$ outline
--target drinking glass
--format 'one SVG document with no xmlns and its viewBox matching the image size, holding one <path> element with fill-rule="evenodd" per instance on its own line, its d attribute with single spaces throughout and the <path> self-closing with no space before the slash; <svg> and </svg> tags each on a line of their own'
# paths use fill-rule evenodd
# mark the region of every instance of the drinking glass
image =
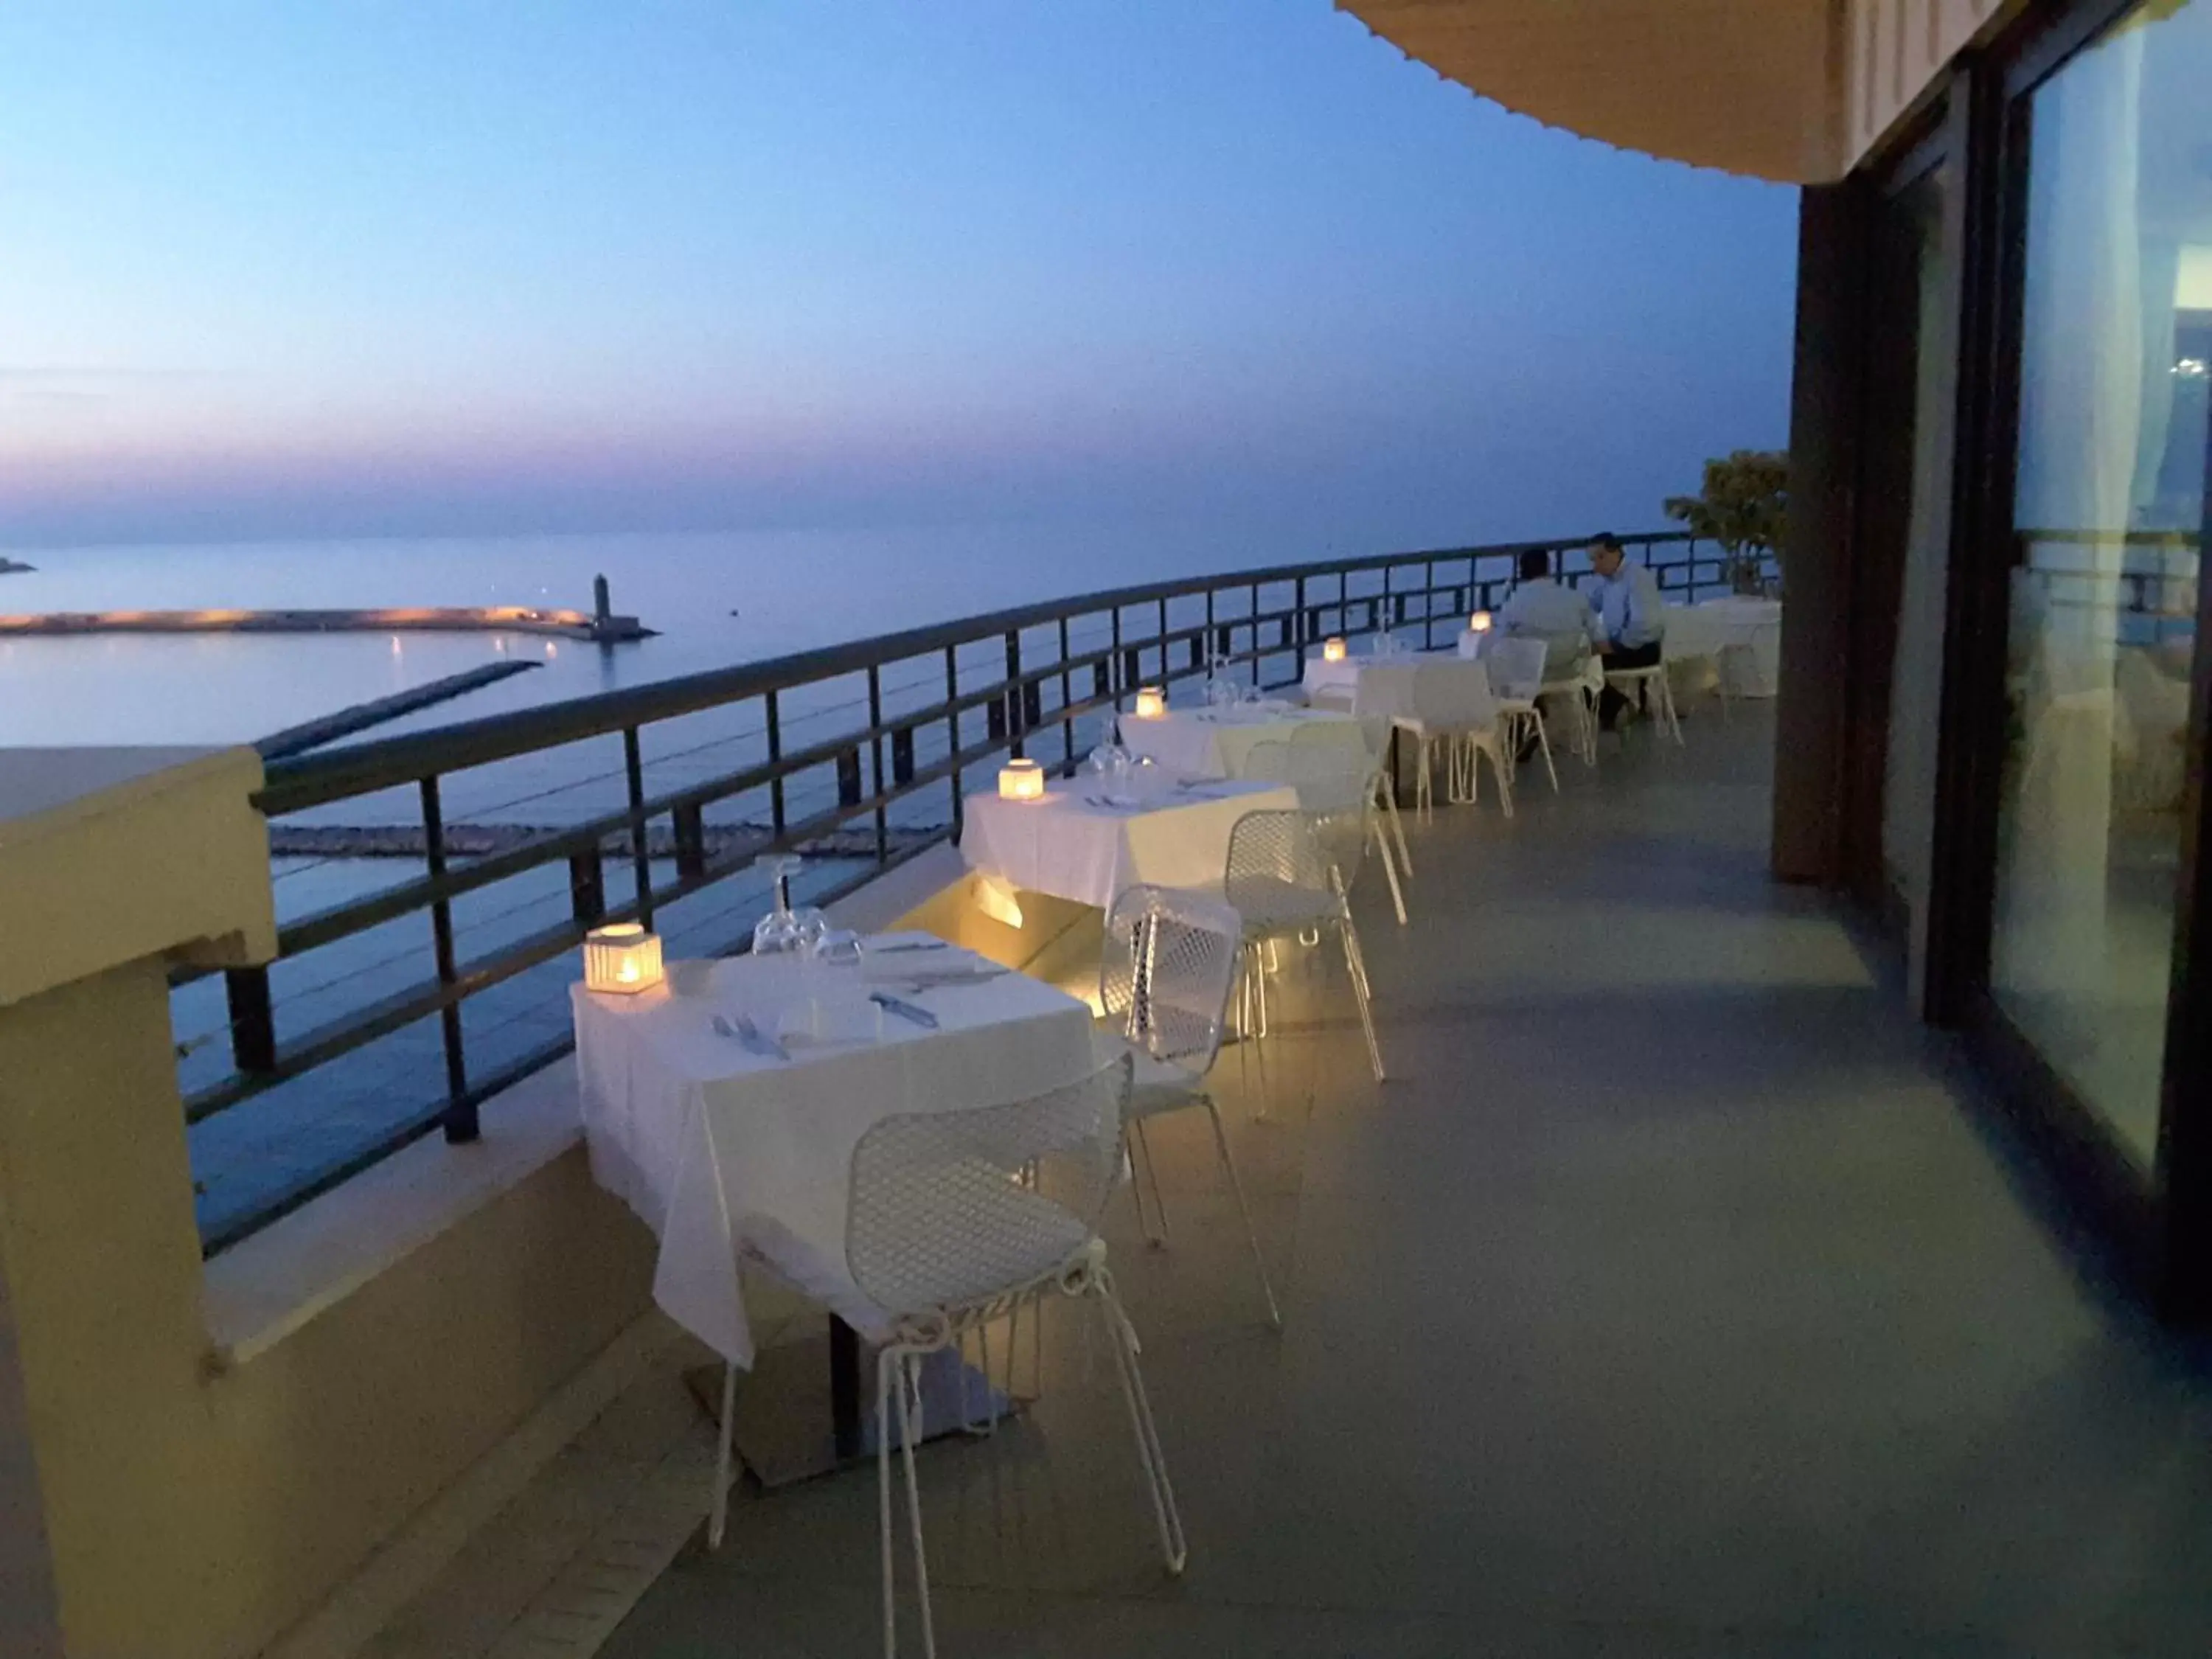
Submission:
<svg viewBox="0 0 2212 1659">
<path fill-rule="evenodd" d="M 756 867 L 764 869 L 772 879 L 775 907 L 759 920 L 754 931 L 752 950 L 756 956 L 787 954 L 801 951 L 806 940 L 799 916 L 790 905 L 790 878 L 803 867 L 803 861 L 796 854 L 767 854 L 756 860 Z"/>
</svg>

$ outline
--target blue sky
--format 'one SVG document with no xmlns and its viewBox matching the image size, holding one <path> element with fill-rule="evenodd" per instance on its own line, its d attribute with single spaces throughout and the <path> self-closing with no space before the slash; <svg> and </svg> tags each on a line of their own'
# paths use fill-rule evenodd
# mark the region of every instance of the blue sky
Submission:
<svg viewBox="0 0 2212 1659">
<path fill-rule="evenodd" d="M 1432 75 L 1319 0 L 928 0 L 676 4 L 9 0 L 0 30 L 0 544 L 398 534 L 1127 520 L 1381 547 L 1648 524 L 1708 453 L 1784 437 L 1796 193 L 1620 154 L 1508 114 Z"/>
</svg>

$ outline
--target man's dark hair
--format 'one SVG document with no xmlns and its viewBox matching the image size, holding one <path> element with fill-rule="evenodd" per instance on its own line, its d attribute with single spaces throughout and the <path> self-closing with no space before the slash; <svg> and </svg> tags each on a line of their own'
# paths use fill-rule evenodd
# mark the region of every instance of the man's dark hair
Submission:
<svg viewBox="0 0 2212 1659">
<path fill-rule="evenodd" d="M 1544 549 L 1530 548 L 1523 550 L 1519 556 L 1518 570 L 1520 578 L 1524 580 L 1547 578 L 1551 573 L 1549 555 Z"/>
<path fill-rule="evenodd" d="M 1617 553 L 1624 551 L 1620 539 L 1613 532 L 1600 532 L 1591 538 L 1591 545 L 1606 548 Z"/>
</svg>

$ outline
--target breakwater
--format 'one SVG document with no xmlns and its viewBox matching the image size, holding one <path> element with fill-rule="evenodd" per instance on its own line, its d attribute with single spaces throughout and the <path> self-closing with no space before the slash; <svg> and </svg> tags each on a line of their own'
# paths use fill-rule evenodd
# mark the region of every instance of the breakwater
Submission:
<svg viewBox="0 0 2212 1659">
<path fill-rule="evenodd" d="M 348 610 L 263 610 L 220 609 L 0 614 L 0 637 L 117 634 L 404 632 L 519 632 L 600 642 L 640 640 L 653 635 L 636 617 L 574 610 L 509 606 L 481 607 L 404 607 Z"/>
</svg>

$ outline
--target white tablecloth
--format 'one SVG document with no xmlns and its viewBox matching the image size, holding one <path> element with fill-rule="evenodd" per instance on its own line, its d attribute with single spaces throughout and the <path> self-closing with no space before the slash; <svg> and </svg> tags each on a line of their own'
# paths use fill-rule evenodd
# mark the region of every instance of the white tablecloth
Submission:
<svg viewBox="0 0 2212 1659">
<path fill-rule="evenodd" d="M 1287 742 L 1301 726 L 1318 722 L 1334 726 L 1344 741 L 1356 744 L 1364 742 L 1358 721 L 1344 711 L 1285 707 L 1244 706 L 1231 709 L 1180 709 L 1144 720 L 1124 714 L 1120 720 L 1121 743 L 1133 754 L 1147 756 L 1177 775 L 1223 778 L 1239 776 L 1244 757 L 1260 741 Z"/>
<path fill-rule="evenodd" d="M 1095 776 L 1050 783 L 1043 800 L 1006 801 L 991 793 L 970 796 L 965 805 L 960 850 L 969 866 L 1018 888 L 1106 909 L 1124 888 L 1139 883 L 1199 890 L 1218 887 L 1223 878 L 1231 830 L 1238 818 L 1253 811 L 1297 809 L 1296 790 L 1283 786 L 1213 781 L 1196 789 L 1167 788 L 1154 803 L 1127 809 L 1097 805 L 1106 785 Z"/>
<path fill-rule="evenodd" d="M 1720 643 L 1719 665 L 1731 696 L 1772 698 L 1778 692 L 1782 602 L 1754 598 L 1727 597 L 1706 602 L 1694 608 L 1702 617 L 1710 618 Z"/>
<path fill-rule="evenodd" d="M 740 1252 L 756 1254 L 864 1332 L 881 1322 L 849 1279 L 844 1259 L 850 1157 L 865 1130 L 885 1115 L 997 1103 L 1040 1092 L 1086 1076 L 1095 1065 L 1089 1007 L 1054 988 L 1014 973 L 975 984 L 896 993 L 935 1013 L 942 1026 L 932 1031 L 885 1013 L 875 1034 L 809 1045 L 788 1039 L 789 1063 L 758 1055 L 712 1029 L 714 1014 L 743 1011 L 769 1033 L 801 996 L 796 958 L 741 957 L 717 964 L 711 994 L 678 999 L 665 986 L 630 997 L 572 990 L 584 1124 L 594 1176 L 631 1206 L 660 1237 L 654 1299 L 672 1318 L 733 1363 L 750 1368 L 755 1352 L 738 1274 Z M 881 957 L 866 969 L 819 969 L 842 981 L 842 1003 L 876 1024 L 865 987 L 900 972 L 939 971 L 980 959 L 951 949 Z"/>
<path fill-rule="evenodd" d="M 1497 635 L 1498 630 L 1494 628 L 1479 633 L 1470 629 L 1462 629 L 1457 637 L 1456 653 L 1460 659 L 1467 660 L 1480 659 L 1487 641 Z"/>
</svg>

